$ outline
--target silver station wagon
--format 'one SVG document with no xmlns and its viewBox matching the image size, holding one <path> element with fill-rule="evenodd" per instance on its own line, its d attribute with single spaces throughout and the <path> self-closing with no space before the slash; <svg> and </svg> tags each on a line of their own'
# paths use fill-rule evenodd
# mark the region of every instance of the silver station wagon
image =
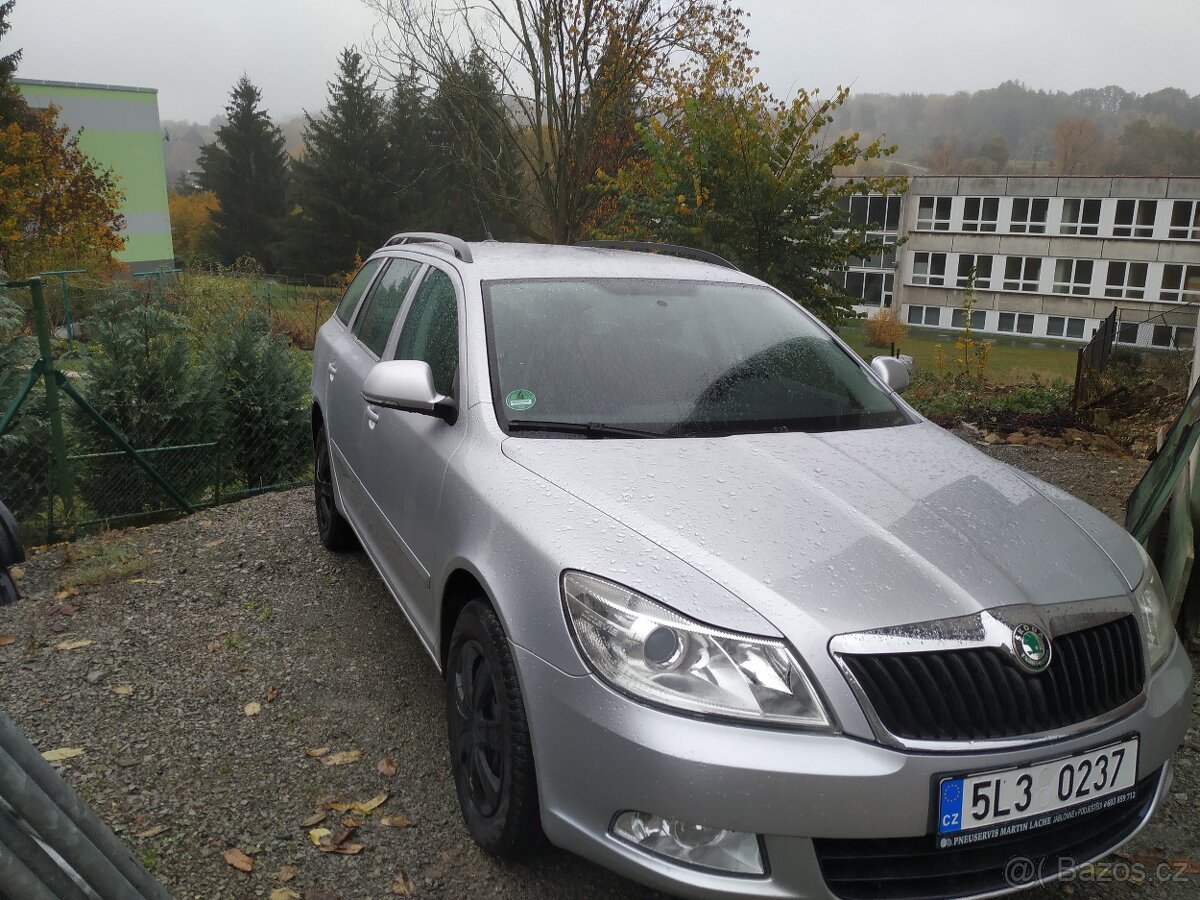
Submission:
<svg viewBox="0 0 1200 900">
<path fill-rule="evenodd" d="M 898 396 L 909 376 L 894 359 L 866 365 L 798 303 L 713 256 L 670 246 L 539 246 L 398 234 L 364 264 L 317 340 L 312 384 L 319 538 L 330 550 L 362 545 L 445 678 L 450 760 L 465 823 L 484 850 L 510 858 L 546 839 L 645 884 L 687 897 L 858 898 L 983 897 L 1051 880 L 1120 846 L 1151 817 L 1172 779 L 1170 759 L 1187 729 L 1193 668 L 1175 635 L 1155 568 L 1138 544 L 1111 520 L 1065 493 L 989 458 L 912 411 Z"/>
</svg>

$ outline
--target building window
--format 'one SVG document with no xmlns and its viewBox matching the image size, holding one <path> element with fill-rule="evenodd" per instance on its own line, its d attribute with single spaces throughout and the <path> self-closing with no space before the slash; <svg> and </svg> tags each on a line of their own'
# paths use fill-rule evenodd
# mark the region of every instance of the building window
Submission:
<svg viewBox="0 0 1200 900">
<path fill-rule="evenodd" d="M 1034 316 L 1030 314 L 1017 314 L 1006 312 L 999 313 L 998 330 L 1002 332 L 1032 334 L 1034 326 Z"/>
<path fill-rule="evenodd" d="M 1135 323 L 1120 323 L 1118 329 L 1117 342 L 1124 344 L 1138 344 L 1139 324 Z"/>
<path fill-rule="evenodd" d="M 907 322 L 910 324 L 919 325 L 923 324 L 923 316 L 924 308 L 920 306 L 910 305 L 907 311 Z"/>
<path fill-rule="evenodd" d="M 1099 223 L 1101 210 L 1101 199 L 1064 199 L 1063 204 L 1063 210 L 1060 228 L 1060 233 L 1070 235 L 1097 235 L 1099 230 Z"/>
<path fill-rule="evenodd" d="M 1113 234 L 1118 237 L 1152 237 L 1157 210 L 1157 200 L 1133 200 L 1121 199 L 1117 203 Z"/>
<path fill-rule="evenodd" d="M 1070 318 L 1058 316 L 1049 316 L 1047 320 L 1047 327 L 1046 332 L 1047 336 L 1078 338 L 1083 338 L 1086 324 L 1086 320 L 1082 318 Z"/>
<path fill-rule="evenodd" d="M 1038 257 L 1007 257 L 1003 285 L 1005 290 L 1031 292 L 1037 292 L 1042 259 Z"/>
<path fill-rule="evenodd" d="M 855 195 L 850 198 L 849 209 L 851 218 L 855 225 L 878 231 L 898 232 L 902 197 L 895 196 L 876 195 Z"/>
<path fill-rule="evenodd" d="M 1148 268 L 1148 264 L 1144 263 L 1110 261 L 1108 265 L 1105 296 L 1115 298 L 1144 299 Z"/>
<path fill-rule="evenodd" d="M 931 326 L 939 326 L 943 307 L 933 306 L 924 307 L 920 306 L 908 306 L 907 320 L 909 324 Z"/>
<path fill-rule="evenodd" d="M 1094 264 L 1092 260 L 1072 259 L 1058 259 L 1055 266 L 1054 281 L 1052 289 L 1054 293 L 1080 295 L 1086 295 L 1090 293 Z"/>
<path fill-rule="evenodd" d="M 1182 200 L 1175 200 L 1173 208 L 1171 224 L 1168 237 L 1178 239 L 1200 239 L 1200 201 Z"/>
<path fill-rule="evenodd" d="M 983 330 L 985 323 L 986 312 L 982 310 L 973 310 L 970 314 L 970 328 L 977 330 Z M 953 310 L 952 321 L 952 327 L 957 328 L 965 328 L 967 310 L 959 308 Z"/>
<path fill-rule="evenodd" d="M 1045 198 L 1015 198 L 1013 202 L 1010 229 L 1011 233 L 1045 233 L 1049 201 Z"/>
<path fill-rule="evenodd" d="M 1164 268 L 1159 300 L 1191 303 L 1200 301 L 1200 265 L 1167 264 Z"/>
<path fill-rule="evenodd" d="M 948 231 L 950 226 L 951 208 L 952 197 L 919 197 L 918 207 L 917 230 L 931 230 Z"/>
<path fill-rule="evenodd" d="M 864 257 L 855 257 L 851 259 L 850 265 L 855 267 L 877 269 L 895 269 L 896 235 L 876 232 L 866 234 L 866 240 L 875 243 L 882 243 L 884 247 L 872 256 Z"/>
<path fill-rule="evenodd" d="M 961 288 L 969 287 L 973 272 L 974 278 L 974 288 L 987 290 L 990 286 L 992 273 L 993 256 L 988 255 L 960 254 L 958 264 L 957 286 Z"/>
<path fill-rule="evenodd" d="M 1172 346 L 1172 327 L 1168 325 L 1156 324 L 1152 329 L 1151 342 L 1153 347 L 1168 347 Z"/>
<path fill-rule="evenodd" d="M 945 284 L 946 253 L 915 252 L 913 256 L 913 262 L 912 283 L 916 285 L 927 285 L 940 286 Z"/>
<path fill-rule="evenodd" d="M 997 228 L 999 205 L 999 197 L 966 197 L 964 205 L 964 214 L 962 230 L 968 232 L 995 232 Z"/>
<path fill-rule="evenodd" d="M 1193 327 L 1175 327 L 1174 346 L 1179 349 L 1190 349 L 1194 347 L 1196 329 Z"/>
<path fill-rule="evenodd" d="M 877 307 L 890 307 L 893 299 L 894 275 L 889 273 L 846 271 L 844 283 L 846 292 L 851 298 L 854 304 Z"/>
</svg>

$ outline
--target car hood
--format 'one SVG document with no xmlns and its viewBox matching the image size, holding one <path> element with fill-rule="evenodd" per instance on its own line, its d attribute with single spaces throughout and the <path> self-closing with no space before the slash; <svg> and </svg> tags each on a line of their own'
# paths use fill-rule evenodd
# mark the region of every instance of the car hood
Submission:
<svg viewBox="0 0 1200 900">
<path fill-rule="evenodd" d="M 1011 604 L 1050 604 L 1125 594 L 1141 575 L 1131 539 L 1114 523 L 983 454 L 933 424 L 921 423 L 902 427 L 813 434 L 760 434 L 716 438 L 572 440 L 509 438 L 502 451 L 510 459 L 661 546 L 732 592 L 786 634 L 828 635 L 953 617 Z M 662 585 L 657 598 L 670 603 L 671 585 Z M 595 573 L 620 581 L 618 571 Z"/>
</svg>

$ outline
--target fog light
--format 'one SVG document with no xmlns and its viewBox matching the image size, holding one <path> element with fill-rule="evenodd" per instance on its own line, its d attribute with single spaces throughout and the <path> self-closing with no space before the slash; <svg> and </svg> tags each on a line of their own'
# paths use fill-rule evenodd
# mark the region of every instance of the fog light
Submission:
<svg viewBox="0 0 1200 900">
<path fill-rule="evenodd" d="M 764 875 L 765 870 L 757 834 L 733 831 L 680 821 L 642 812 L 627 811 L 618 815 L 612 826 L 612 833 L 619 838 L 651 852 L 691 865 L 743 875 Z"/>
</svg>

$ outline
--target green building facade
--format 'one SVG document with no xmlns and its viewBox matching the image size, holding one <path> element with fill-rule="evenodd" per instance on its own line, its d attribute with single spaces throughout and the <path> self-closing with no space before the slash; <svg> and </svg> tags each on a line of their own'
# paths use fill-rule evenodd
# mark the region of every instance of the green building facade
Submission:
<svg viewBox="0 0 1200 900">
<path fill-rule="evenodd" d="M 32 107 L 45 108 L 53 104 L 59 108 L 59 122 L 74 131 L 82 130 L 79 141 L 81 149 L 98 164 L 113 171 L 124 194 L 121 211 L 125 218 L 125 248 L 115 256 L 134 273 L 173 267 L 173 253 L 161 132 L 156 89 L 20 79 L 16 83 L 27 103 Z"/>
</svg>

